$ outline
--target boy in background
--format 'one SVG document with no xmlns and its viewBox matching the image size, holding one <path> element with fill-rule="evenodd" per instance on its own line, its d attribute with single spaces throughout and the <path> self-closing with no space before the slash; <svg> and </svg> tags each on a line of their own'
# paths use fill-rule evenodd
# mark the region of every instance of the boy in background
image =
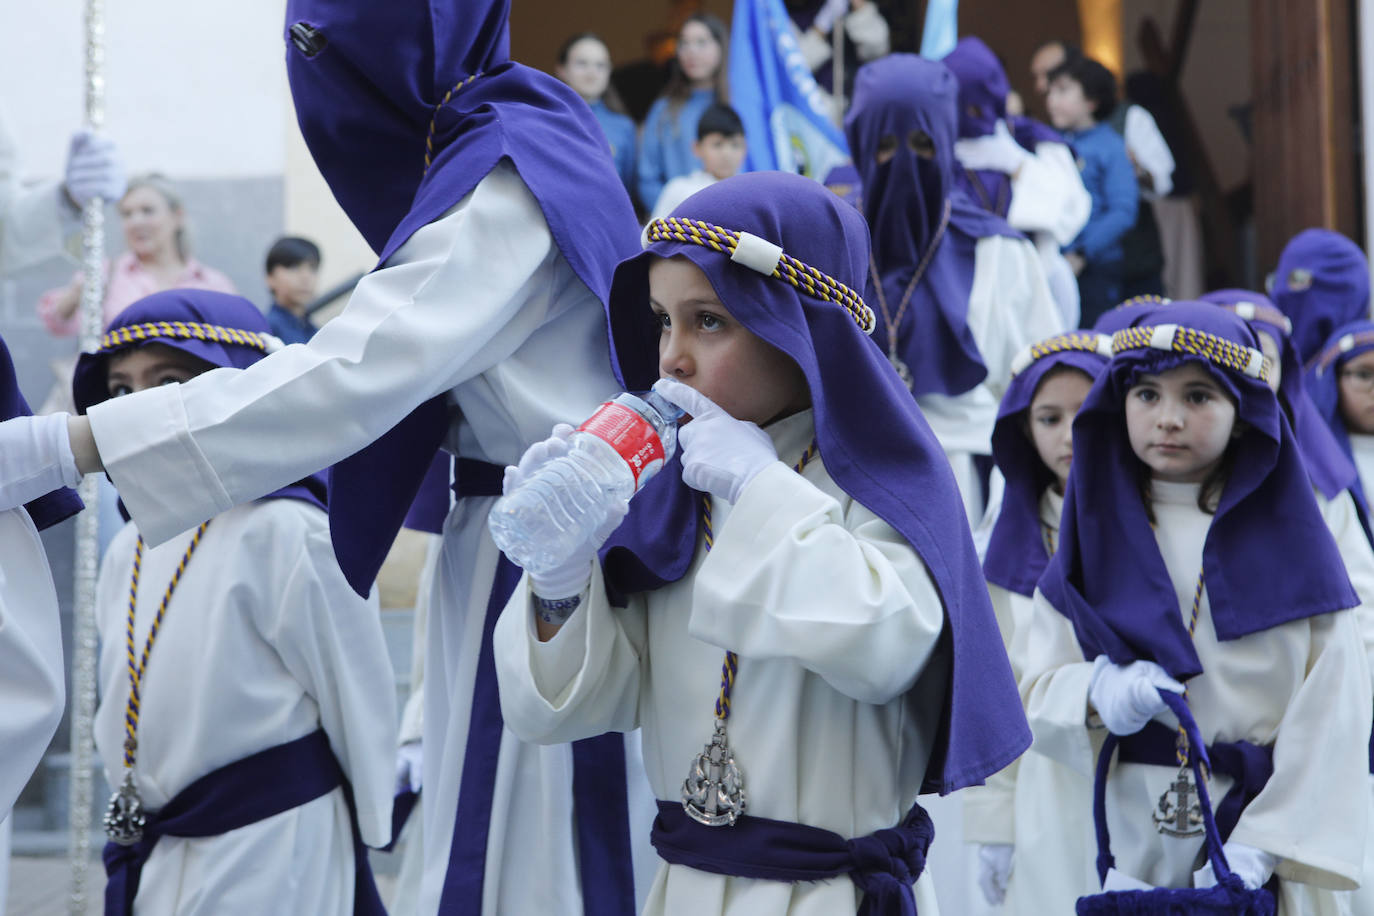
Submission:
<svg viewBox="0 0 1374 916">
<path fill-rule="evenodd" d="M 666 217 L 680 204 L 697 191 L 737 174 L 746 155 L 747 147 L 742 123 L 736 111 L 728 105 L 716 103 L 705 110 L 698 123 L 697 138 L 692 147 L 692 152 L 703 166 L 688 175 L 672 179 L 665 186 L 653 208 L 650 221 Z"/>
<path fill-rule="evenodd" d="M 266 281 L 272 300 L 266 316 L 272 333 L 286 344 L 308 342 L 317 329 L 309 320 L 306 309 L 316 296 L 321 255 L 318 246 L 305 238 L 286 236 L 275 241 L 269 250 L 266 261 Z"/>
</svg>

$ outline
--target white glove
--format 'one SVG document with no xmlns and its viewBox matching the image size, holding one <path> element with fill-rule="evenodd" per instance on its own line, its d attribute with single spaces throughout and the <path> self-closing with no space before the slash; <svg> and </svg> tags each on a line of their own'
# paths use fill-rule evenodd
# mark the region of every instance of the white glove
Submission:
<svg viewBox="0 0 1374 916">
<path fill-rule="evenodd" d="M 69 415 L 64 412 L 42 416 L 16 417 L 0 423 L 0 510 L 15 508 L 65 486 L 76 486 L 82 478 L 72 451 L 67 426 Z"/>
<path fill-rule="evenodd" d="M 1170 676 L 1156 663 L 1140 660 L 1124 665 L 1113 664 L 1106 655 L 1100 655 L 1095 659 L 1089 691 L 1089 700 L 1097 711 L 1108 729 L 1116 735 L 1127 735 L 1136 733 L 1156 715 L 1169 708 L 1157 692 L 1159 688 L 1182 694 L 1185 687 Z"/>
<path fill-rule="evenodd" d="M 1278 857 L 1259 849 L 1238 842 L 1226 842 L 1222 848 L 1232 872 L 1241 878 L 1247 888 L 1257 889 L 1263 886 L 1271 877 L 1278 863 Z M 1210 860 L 1202 868 L 1194 873 L 1194 887 L 1200 888 L 1210 887 L 1218 883 Z"/>
<path fill-rule="evenodd" d="M 961 165 L 968 169 L 995 171 L 1013 175 L 1031 155 L 1015 141 L 1004 121 L 999 119 L 993 133 L 981 137 L 957 140 L 954 147 L 955 154 Z"/>
<path fill-rule="evenodd" d="M 735 504 L 745 486 L 759 473 L 778 459 L 775 447 L 767 434 L 756 424 L 734 418 L 701 393 L 674 379 L 661 378 L 652 386 L 656 392 L 688 413 L 693 418 L 678 430 L 679 444 L 682 451 L 683 479 L 690 487 L 710 493 Z"/>
<path fill-rule="evenodd" d="M 1009 878 L 1013 868 L 1013 857 L 1014 847 L 1010 844 L 978 844 L 978 859 L 979 865 L 978 884 L 989 906 L 999 906 L 1004 902 Z"/>
<path fill-rule="evenodd" d="M 397 751 L 396 760 L 396 790 L 398 794 L 405 791 L 420 792 L 422 787 L 422 771 L 423 751 L 422 742 L 417 740 L 401 744 Z"/>
<path fill-rule="evenodd" d="M 99 198 L 107 202 L 118 201 L 123 195 L 127 185 L 124 169 L 114 142 L 106 137 L 83 128 L 74 133 L 70 139 L 64 182 L 67 192 L 81 208 L 91 199 Z"/>
<path fill-rule="evenodd" d="M 623 520 L 628 508 L 628 500 L 618 499 L 606 507 L 607 517 L 604 523 L 574 550 L 567 561 L 559 567 L 546 573 L 536 574 L 530 572 L 531 585 L 536 596 L 552 600 L 579 596 L 589 585 L 592 572 L 592 564 L 600 547 Z M 521 485 L 543 465 L 567 454 L 574 431 L 572 426 L 560 423 L 553 428 L 550 438 L 531 445 L 522 456 L 518 465 L 506 467 L 503 478 L 503 495 L 508 495 Z"/>
</svg>

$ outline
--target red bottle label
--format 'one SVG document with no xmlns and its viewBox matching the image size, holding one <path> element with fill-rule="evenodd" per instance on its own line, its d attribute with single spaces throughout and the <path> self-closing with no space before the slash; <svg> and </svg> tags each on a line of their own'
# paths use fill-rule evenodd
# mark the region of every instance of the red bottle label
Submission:
<svg viewBox="0 0 1374 916">
<path fill-rule="evenodd" d="M 637 491 L 642 476 L 651 475 L 663 464 L 665 456 L 662 443 L 652 424 L 631 408 L 612 402 L 606 402 L 586 421 L 579 427 L 579 431 L 585 431 L 607 442 L 625 461 L 633 473 Z"/>
</svg>

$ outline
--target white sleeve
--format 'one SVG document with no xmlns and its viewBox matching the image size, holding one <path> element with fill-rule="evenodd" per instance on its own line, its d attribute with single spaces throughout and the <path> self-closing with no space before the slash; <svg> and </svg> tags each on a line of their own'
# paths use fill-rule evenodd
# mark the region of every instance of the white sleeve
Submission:
<svg viewBox="0 0 1374 916">
<path fill-rule="evenodd" d="M 5 700 L 0 705 L 0 778 L 0 818 L 6 816 L 40 760 L 59 724 L 64 704 L 64 673 L 58 603 L 39 533 L 23 508 L 0 511 L 0 694 Z"/>
<path fill-rule="evenodd" d="M 1098 717 L 1090 716 L 1088 698 L 1093 666 L 1085 661 L 1070 621 L 1051 605 L 1037 588 L 1025 627 L 1016 626 L 1009 656 L 1017 659 L 1021 667 L 1019 684 L 1026 715 L 1034 736 L 1033 750 L 1048 756 L 1091 779 L 1096 761 L 1095 743 L 1089 727 Z M 1105 736 L 1105 730 L 1098 726 L 1099 738 Z"/>
<path fill-rule="evenodd" d="M 890 53 L 890 33 L 888 24 L 877 7 L 877 3 L 869 1 L 845 17 L 845 27 L 847 35 L 854 44 L 859 62 L 871 61 Z"/>
<path fill-rule="evenodd" d="M 1015 228 L 1025 232 L 1046 232 L 1052 235 L 1061 247 L 1068 244 L 1078 235 L 1091 214 L 1092 202 L 1070 149 L 1063 143 L 1043 142 L 1036 145 L 1034 153 L 1025 159 L 1012 183 L 1012 195 L 1006 221 Z"/>
<path fill-rule="evenodd" d="M 66 240 L 79 226 L 76 212 L 66 203 L 60 182 L 50 181 L 26 187 L 21 182 L 17 173 L 17 151 L 1 117 L 0 119 L 0 274 L 19 269 L 47 258 L 63 253 Z"/>
<path fill-rule="evenodd" d="M 1229 840 L 1250 845 L 1280 857 L 1276 872 L 1281 878 L 1339 890 L 1353 889 L 1360 880 L 1368 817 L 1367 793 L 1368 753 L 1372 706 L 1369 671 L 1353 612 L 1343 611 L 1310 617 L 1305 635 L 1310 644 L 1307 674 L 1285 709 L 1273 746 L 1273 773 L 1260 794 L 1246 806 Z M 1339 786 L 1351 791 L 1332 791 Z"/>
<path fill-rule="evenodd" d="M 384 267 L 362 278 L 344 311 L 304 345 L 290 345 L 244 370 L 216 369 L 181 385 L 161 387 L 103 403 L 89 410 L 90 422 L 103 462 L 148 543 L 156 544 L 236 504 L 255 498 L 339 461 L 374 441 L 421 403 L 487 371 L 510 356 L 568 300 L 550 281 L 551 270 L 561 258 L 535 199 L 509 164 L 501 163 L 443 218 L 419 229 Z M 565 395 L 551 389 L 544 397 L 554 402 Z"/>
<path fill-rule="evenodd" d="M 258 603 L 259 625 L 287 668 L 317 705 L 321 724 L 344 772 L 352 786 L 362 838 L 368 846 L 384 846 L 390 837 L 397 727 L 394 675 L 382 630 L 375 590 L 369 599 L 360 598 L 347 583 L 335 559 L 325 516 L 310 508 L 317 517 L 297 526 L 294 519 L 281 527 L 298 545 L 297 552 L 268 565 L 282 577 L 265 593 L 277 599 Z M 275 510 L 299 507 L 260 506 Z M 285 515 L 275 511 L 273 522 Z"/>
<path fill-rule="evenodd" d="M 713 548 L 695 575 L 689 633 L 698 639 L 749 658 L 789 658 L 821 677 L 840 692 L 863 703 L 885 704 L 910 688 L 935 649 L 944 621 L 943 603 L 921 558 L 898 532 L 856 501 L 845 511 L 839 501 L 780 462 L 775 462 L 749 482 L 717 533 Z"/>
<path fill-rule="evenodd" d="M 1123 132 L 1125 143 L 1129 152 L 1139 166 L 1151 175 L 1153 184 L 1152 193 L 1158 196 L 1167 196 L 1173 189 L 1172 177 L 1177 164 L 1153 117 L 1140 105 L 1130 105 L 1127 111 Z"/>
<path fill-rule="evenodd" d="M 1015 840 L 1014 800 L 1020 757 L 987 779 L 986 784 L 963 789 L 963 817 L 964 843 L 1009 844 Z M 1014 596 L 1006 589 L 989 584 L 989 593 L 1004 645 L 1010 647 L 1016 623 L 1013 610 L 1014 602 L 1021 596 Z M 1020 674 L 1015 659 L 1009 655 L 1013 669 L 1013 675 L 1019 679 Z"/>
<path fill-rule="evenodd" d="M 1374 551 L 1364 533 L 1353 498 L 1348 491 L 1344 491 L 1329 502 L 1317 494 L 1318 503 L 1322 510 L 1324 518 L 1335 539 L 1349 578 L 1360 599 L 1360 606 L 1355 610 L 1356 622 L 1366 654 L 1374 670 Z"/>
<path fill-rule="evenodd" d="M 510 730 L 524 741 L 547 744 L 577 740 L 611 731 L 629 732 L 639 727 L 638 712 L 641 673 L 640 662 L 645 652 L 644 595 L 631 596 L 627 609 L 612 608 L 607 599 L 600 564 L 594 564 L 593 578 L 581 604 L 550 641 L 540 643 L 534 629 L 534 596 L 527 575 L 523 576 L 495 626 L 493 642 L 503 715 Z"/>
<path fill-rule="evenodd" d="M 1011 362 L 1022 349 L 1061 331 L 1062 317 L 1048 287 L 1039 256 L 1034 246 L 1026 239 L 991 236 L 978 240 L 975 249 L 975 271 L 969 298 L 968 323 L 988 374 L 983 383 L 999 401 L 1011 378 Z"/>
</svg>

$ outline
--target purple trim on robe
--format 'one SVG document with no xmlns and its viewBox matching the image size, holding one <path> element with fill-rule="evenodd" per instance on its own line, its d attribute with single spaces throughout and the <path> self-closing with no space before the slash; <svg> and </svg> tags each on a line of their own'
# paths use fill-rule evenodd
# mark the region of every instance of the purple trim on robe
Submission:
<svg viewBox="0 0 1374 916">
<path fill-rule="evenodd" d="M 1281 367 L 1279 397 L 1285 408 L 1313 484 L 1328 501 L 1334 499 L 1342 492 L 1358 486 L 1358 472 L 1351 457 L 1345 452 L 1305 391 L 1302 362 L 1286 326 L 1258 317 L 1246 319 L 1253 329 L 1267 333 L 1279 347 Z M 1267 297 L 1254 291 L 1239 289 L 1223 289 L 1204 294 L 1199 300 L 1224 306 L 1234 311 L 1238 304 L 1249 303 L 1277 310 Z"/>
<path fill-rule="evenodd" d="M 638 232 L 629 198 L 615 171 L 610 148 L 590 109 L 571 89 L 551 76 L 509 61 L 508 0 L 466 0 L 461 4 L 435 4 L 413 0 L 361 4 L 353 0 L 289 0 L 286 13 L 287 71 L 300 128 L 318 167 L 347 215 L 379 255 L 379 267 L 420 228 L 435 221 L 463 199 L 503 158 L 511 161 L 538 203 L 560 252 L 590 291 L 605 303 L 614 262 L 638 250 Z M 339 463 L 331 500 L 331 529 L 340 565 L 351 586 L 366 595 L 451 419 L 441 396 L 421 405 L 370 446 Z M 293 26 L 315 30 L 305 50 L 291 39 Z M 427 142 L 433 145 L 432 164 L 426 168 Z"/>
<path fill-rule="evenodd" d="M 1290 426 L 1268 384 L 1192 355 L 1150 348 L 1116 354 L 1092 388 L 1074 423 L 1074 468 L 1067 485 L 1059 548 L 1038 584 L 1046 599 L 1071 621 L 1086 660 L 1104 654 L 1120 665 L 1140 658 L 1158 663 L 1176 678 L 1187 679 L 1202 671 L 1138 489 L 1143 466 L 1129 445 L 1124 418 L 1125 396 L 1139 374 L 1162 372 L 1191 361 L 1203 367 L 1238 405 L 1237 416 L 1247 426 L 1233 445 L 1234 461 L 1206 538 L 1202 559 L 1213 624 L 1219 640 L 1229 640 L 1318 614 L 1354 607 L 1359 603 L 1331 534 L 1322 517 Z M 1241 346 L 1257 348 L 1255 335 L 1240 317 L 1208 303 L 1177 302 L 1158 307 L 1143 325 L 1175 324 L 1212 334 Z"/>
<path fill-rule="evenodd" d="M 1042 379 L 1055 368 L 1072 368 L 1095 380 L 1108 361 L 1104 356 L 1085 351 L 1065 350 L 1044 356 L 1013 377 L 1002 399 L 992 437 L 992 454 L 1005 479 L 1005 491 L 1001 510 L 991 534 L 983 568 L 988 582 L 1029 598 L 1049 561 L 1049 553 L 1043 534 L 1040 505 L 1044 490 L 1055 482 L 1055 476 L 1044 464 L 1030 438 L 1027 413 Z"/>
<path fill-rule="evenodd" d="M 898 530 L 925 563 L 943 601 L 946 618 L 940 648 L 952 661 L 942 716 L 924 783 L 925 791 L 947 792 L 980 782 L 1018 756 L 1031 739 L 949 463 L 916 404 L 884 356 L 842 307 L 801 294 L 792 286 L 749 269 L 708 248 L 685 242 L 663 241 L 619 265 L 609 307 L 613 352 L 627 390 L 647 389 L 659 376 L 658 329 L 647 308 L 647 271 L 653 257 L 683 256 L 703 271 L 734 320 L 796 361 L 806 379 L 815 413 L 817 444 L 827 472 L 841 489 Z M 758 172 L 729 178 L 691 196 L 673 214 L 756 235 L 783 247 L 785 252 L 853 289 L 862 288 L 868 260 L 867 232 L 861 214 L 811 180 L 779 172 Z M 676 457 L 631 504 L 627 518 L 603 549 L 609 597 L 653 589 L 683 577 L 697 549 L 699 494 L 684 485 Z"/>
<path fill-rule="evenodd" d="M 453 463 L 452 457 L 441 450 L 436 452 L 420 484 L 419 489 L 403 522 L 404 528 L 437 535 L 442 534 L 443 525 L 451 507 L 450 488 L 450 473 Z"/>
<path fill-rule="evenodd" d="M 80 512 L 84 505 L 74 489 L 60 488 L 25 504 L 25 509 L 38 530 L 44 530 Z M 0 336 L 0 421 L 22 416 L 31 416 L 32 412 L 19 387 L 14 365 L 7 346 Z"/>
<path fill-rule="evenodd" d="M 913 393 L 956 395 L 973 389 L 988 373 L 966 320 L 975 264 L 975 245 L 980 238 L 997 235 L 1020 239 L 1022 235 L 956 188 L 954 146 L 957 130 L 956 99 L 958 88 L 954 75 L 941 64 L 909 54 L 893 54 L 861 67 L 856 78 L 852 103 L 844 128 L 863 187 L 863 208 L 873 237 L 872 252 L 884 295 L 894 320 L 908 284 L 936 238 L 947 201 L 950 207 L 950 221 L 899 323 L 897 353 L 913 373 Z M 864 281 L 854 288 L 865 290 L 865 300 L 880 316 L 872 339 L 886 354 L 889 340 L 876 290 L 866 268 Z M 927 136 L 933 148 L 930 159 L 914 152 L 907 141 L 913 133 Z M 881 144 L 898 139 L 891 159 L 879 165 L 875 158 Z"/>
<path fill-rule="evenodd" d="M 300 738 L 261 751 L 207 773 L 180 791 L 161 810 L 148 814 L 141 841 L 126 847 L 107 841 L 102 855 L 108 879 L 104 899 L 104 916 L 132 916 L 142 869 L 161 837 L 201 838 L 218 836 L 302 806 L 342 786 L 351 821 L 355 861 L 354 916 L 386 916 L 359 833 L 352 791 L 322 728 Z"/>
<path fill-rule="evenodd" d="M 917 802 L 897 826 L 852 839 L 819 827 L 744 815 L 730 827 L 708 827 L 688 818 L 681 803 L 660 800 L 650 839 L 663 861 L 719 875 L 790 883 L 819 881 L 846 875 L 863 893 L 857 916 L 917 916 L 912 887 L 925 869 L 927 852 L 934 836 L 933 822 Z"/>
</svg>

